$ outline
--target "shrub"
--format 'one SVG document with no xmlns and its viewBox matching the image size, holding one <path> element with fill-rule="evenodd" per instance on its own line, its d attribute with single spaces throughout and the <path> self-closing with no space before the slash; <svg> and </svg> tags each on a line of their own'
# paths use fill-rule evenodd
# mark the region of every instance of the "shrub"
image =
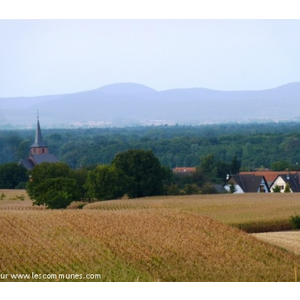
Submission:
<svg viewBox="0 0 300 300">
<path fill-rule="evenodd" d="M 290 187 L 289 183 L 287 183 L 284 190 L 284 193 L 290 193 L 291 191 L 290 192 Z"/>
<path fill-rule="evenodd" d="M 295 215 L 291 217 L 290 218 L 290 222 L 293 229 L 300 229 L 300 217 L 299 215 Z"/>
<path fill-rule="evenodd" d="M 25 196 L 23 194 L 20 196 L 16 196 L 16 199 L 23 201 L 25 200 Z"/>
<path fill-rule="evenodd" d="M 216 194 L 218 193 L 215 187 L 209 184 L 210 183 L 205 183 L 201 189 L 201 194 Z"/>
<path fill-rule="evenodd" d="M 184 188 L 185 194 L 189 195 L 198 194 L 199 194 L 200 190 L 198 186 L 195 184 L 186 184 Z"/>
<path fill-rule="evenodd" d="M 230 185 L 230 193 L 235 193 L 236 191 L 235 185 L 232 183 Z"/>
<path fill-rule="evenodd" d="M 273 192 L 276 193 L 280 193 L 281 191 L 280 187 L 277 185 L 273 188 Z"/>
</svg>

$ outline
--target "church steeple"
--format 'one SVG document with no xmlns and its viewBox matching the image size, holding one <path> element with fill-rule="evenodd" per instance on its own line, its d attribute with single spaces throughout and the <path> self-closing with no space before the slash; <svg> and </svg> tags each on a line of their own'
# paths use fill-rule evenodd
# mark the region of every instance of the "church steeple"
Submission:
<svg viewBox="0 0 300 300">
<path fill-rule="evenodd" d="M 50 163 L 55 163 L 59 162 L 58 158 L 53 154 L 48 153 L 48 146 L 43 142 L 40 125 L 39 120 L 39 115 L 37 115 L 37 122 L 36 133 L 34 142 L 31 146 L 30 154 L 28 158 L 26 159 L 20 159 L 19 164 L 28 170 L 32 170 L 35 166 L 45 162 Z"/>
<path fill-rule="evenodd" d="M 34 143 L 31 146 L 31 154 L 46 154 L 48 153 L 48 149 L 47 145 L 43 142 L 41 130 L 39 120 L 39 115 L 37 115 L 37 125 L 35 139 Z"/>
</svg>

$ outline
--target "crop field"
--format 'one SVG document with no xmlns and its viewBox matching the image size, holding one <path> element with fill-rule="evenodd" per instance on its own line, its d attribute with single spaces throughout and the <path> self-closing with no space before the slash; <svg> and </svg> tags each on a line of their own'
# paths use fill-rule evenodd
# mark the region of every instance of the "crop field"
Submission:
<svg viewBox="0 0 300 300">
<path fill-rule="evenodd" d="M 153 197 L 137 199 L 107 201 L 97 202 L 86 205 L 84 209 L 114 210 L 139 209 L 170 209 L 173 211 L 182 211 L 191 214 L 204 215 L 228 224 L 234 225 L 251 223 L 268 222 L 288 220 L 291 215 L 300 214 L 300 196 L 296 194 L 238 194 L 234 195 L 230 194 L 223 194 L 219 195 L 199 195 L 183 196 Z"/>
<path fill-rule="evenodd" d="M 14 203 L 19 203 L 20 205 L 20 201 L 24 201 L 28 206 L 30 199 L 25 190 L 14 190 L 4 189 L 0 189 L 0 206 L 2 206 L 6 204 L 10 205 L 14 205 Z"/>
<path fill-rule="evenodd" d="M 298 255 L 260 240 L 255 237 L 227 224 L 278 219 L 283 219 L 299 211 L 300 205 L 294 195 L 278 197 L 259 197 L 255 195 L 215 195 L 213 196 L 159 197 L 130 200 L 119 200 L 87 204 L 83 209 L 50 210 L 42 209 L 33 209 L 29 200 L 0 200 L 0 281 L 214 281 L 295 281 L 295 271 L 300 265 L 300 259 Z"/>
</svg>

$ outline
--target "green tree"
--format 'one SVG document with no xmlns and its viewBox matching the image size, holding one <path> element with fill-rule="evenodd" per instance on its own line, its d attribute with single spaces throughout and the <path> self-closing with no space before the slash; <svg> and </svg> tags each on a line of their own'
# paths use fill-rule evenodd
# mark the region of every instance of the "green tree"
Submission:
<svg viewBox="0 0 300 300">
<path fill-rule="evenodd" d="M 201 157 L 201 168 L 205 175 L 210 176 L 212 174 L 213 170 L 215 167 L 216 163 L 215 156 L 212 154 L 208 154 L 208 155 Z"/>
<path fill-rule="evenodd" d="M 93 170 L 88 172 L 87 180 L 85 186 L 87 190 L 87 194 L 89 198 L 100 200 L 105 200 L 116 199 L 123 196 L 129 188 L 130 184 L 130 178 L 120 170 L 113 165 L 99 165 Z"/>
<path fill-rule="evenodd" d="M 140 150 L 129 150 L 122 153 L 117 154 L 111 164 L 117 169 L 123 172 L 130 179 L 130 184 L 124 192 L 132 198 L 157 195 L 163 194 L 163 181 L 165 173 L 158 159 L 154 155 L 152 151 Z"/>
<path fill-rule="evenodd" d="M 236 189 L 234 183 L 230 183 L 230 193 L 232 193 L 232 194 L 236 192 Z"/>
<path fill-rule="evenodd" d="M 7 189 L 24 188 L 26 183 L 28 180 L 28 175 L 26 169 L 20 166 L 16 163 L 5 163 L 7 164 L 0 165 L 0 188 L 3 189 Z"/>
<path fill-rule="evenodd" d="M 216 194 L 218 193 L 215 187 L 213 187 L 210 183 L 206 182 L 208 183 L 205 183 L 201 189 L 201 194 Z"/>
<path fill-rule="evenodd" d="M 66 208 L 73 201 L 79 200 L 80 192 L 77 184 L 75 179 L 68 178 L 62 177 L 56 178 L 48 178 L 38 185 L 34 187 L 34 196 L 33 205 L 44 205 L 51 209 L 59 209 Z"/>
<path fill-rule="evenodd" d="M 210 179 L 210 181 L 217 183 L 222 183 L 224 180 L 227 174 L 230 173 L 230 165 L 225 163 L 224 162 L 220 160 L 216 160 L 214 155 L 212 154 L 208 154 L 208 155 L 201 157 L 201 166 L 200 166 L 204 175 Z"/>
<path fill-rule="evenodd" d="M 88 173 L 88 169 L 84 168 L 79 168 L 81 169 L 72 170 L 71 168 L 69 177 L 76 180 L 78 187 L 80 191 L 80 200 L 85 200 L 88 198 L 87 194 L 87 190 L 85 186 L 87 179 Z"/>
<path fill-rule="evenodd" d="M 284 190 L 284 193 L 290 193 L 291 192 L 289 183 L 287 183 Z"/>
<path fill-rule="evenodd" d="M 174 184 L 168 184 L 170 185 L 166 185 L 165 188 L 165 194 L 168 195 L 179 195 L 181 194 L 181 190 L 179 189 L 178 185 Z"/>
<path fill-rule="evenodd" d="M 231 162 L 230 169 L 230 173 L 233 174 L 238 174 L 241 167 L 241 162 L 237 159 L 237 155 L 235 155 L 232 160 Z"/>
<path fill-rule="evenodd" d="M 193 184 L 186 184 L 184 188 L 185 195 L 186 194 L 188 195 L 199 194 L 200 190 L 198 186 L 199 185 Z"/>
<path fill-rule="evenodd" d="M 196 167 L 196 171 L 190 175 L 191 179 L 191 182 L 196 184 L 200 187 L 204 185 L 204 184 L 207 180 L 207 179 L 204 174 L 202 169 L 200 167 Z"/>
<path fill-rule="evenodd" d="M 286 161 L 276 161 L 271 164 L 271 170 L 276 171 L 284 171 L 291 168 L 290 164 Z"/>
<path fill-rule="evenodd" d="M 30 145 L 31 144 L 29 140 L 26 139 L 21 142 L 20 143 L 17 148 L 16 153 L 17 158 L 19 159 L 27 157 L 29 153 Z"/>
<path fill-rule="evenodd" d="M 33 205 L 45 205 L 50 208 L 64 208 L 68 206 L 72 201 L 76 201 L 81 199 L 81 194 L 78 182 L 72 174 L 71 170 L 66 164 L 58 162 L 60 163 L 43 163 L 39 165 L 35 166 L 30 175 L 30 181 L 27 183 L 26 188 L 28 194 L 33 201 Z"/>
<path fill-rule="evenodd" d="M 51 178 L 66 177 L 70 177 L 70 174 L 71 170 L 67 164 L 61 162 L 53 163 L 45 162 L 38 165 L 36 165 L 30 174 L 30 186 L 35 186 L 42 182 L 46 179 Z"/>
</svg>

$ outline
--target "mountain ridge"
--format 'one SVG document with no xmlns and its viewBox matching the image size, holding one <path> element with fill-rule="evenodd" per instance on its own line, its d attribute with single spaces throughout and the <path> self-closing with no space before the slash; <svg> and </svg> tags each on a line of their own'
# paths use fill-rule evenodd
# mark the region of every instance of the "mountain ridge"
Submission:
<svg viewBox="0 0 300 300">
<path fill-rule="evenodd" d="M 29 127 L 34 124 L 37 110 L 41 113 L 42 122 L 48 127 L 97 126 L 122 126 L 178 124 L 187 125 L 195 125 L 211 123 L 286 121 L 300 121 L 300 82 L 293 82 L 270 89 L 247 91 L 223 91 L 204 88 L 187 88 L 171 89 L 163 91 L 157 91 L 144 85 L 135 83 L 117 83 L 100 87 L 92 90 L 68 94 L 27 97 L 0 98 L 0 127 L 11 126 L 25 126 Z"/>
</svg>

